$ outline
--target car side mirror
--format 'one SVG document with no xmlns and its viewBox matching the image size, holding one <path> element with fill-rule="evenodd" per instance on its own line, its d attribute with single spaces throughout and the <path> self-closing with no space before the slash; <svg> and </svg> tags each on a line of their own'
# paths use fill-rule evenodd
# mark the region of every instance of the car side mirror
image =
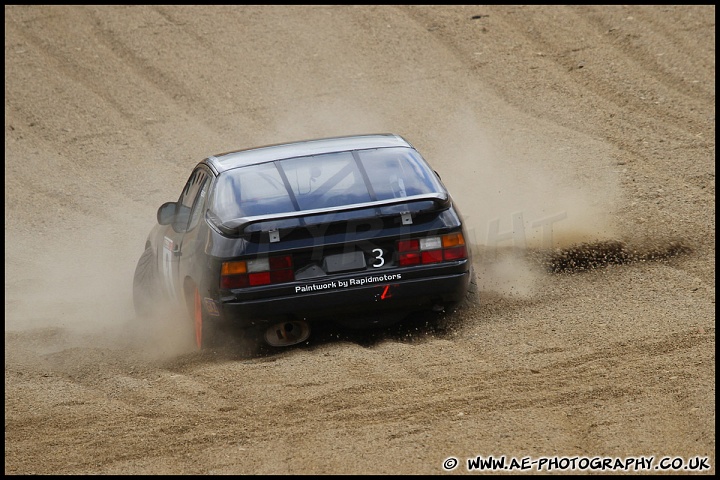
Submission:
<svg viewBox="0 0 720 480">
<path fill-rule="evenodd" d="M 160 225 L 168 225 L 174 222 L 176 216 L 178 203 L 176 202 L 166 202 L 158 209 L 157 214 L 157 220 Z"/>
</svg>

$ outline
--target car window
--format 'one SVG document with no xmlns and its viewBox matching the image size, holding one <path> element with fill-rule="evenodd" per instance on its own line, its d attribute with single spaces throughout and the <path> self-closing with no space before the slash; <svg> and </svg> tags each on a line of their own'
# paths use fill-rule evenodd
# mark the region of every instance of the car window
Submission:
<svg viewBox="0 0 720 480">
<path fill-rule="evenodd" d="M 220 174 L 212 193 L 210 210 L 220 222 L 247 217 L 356 204 L 445 191 L 432 170 L 417 152 L 410 148 L 399 147 L 340 152 L 293 158 L 235 168 Z"/>
<path fill-rule="evenodd" d="M 342 205 L 368 202 L 372 200 L 365 182 L 358 166 L 351 152 L 335 153 L 284 160 L 279 163 L 288 180 L 290 186 L 301 210 L 309 210 Z"/>
<path fill-rule="evenodd" d="M 208 176 L 202 169 L 197 169 L 193 171 L 185 185 L 179 199 L 179 203 L 189 208 L 191 208 L 204 179 Z"/>
<path fill-rule="evenodd" d="M 200 193 L 205 191 L 209 182 L 208 174 L 203 170 L 198 168 L 192 172 L 182 192 L 178 201 L 178 208 L 175 221 L 172 228 L 179 232 L 186 231 L 193 227 L 193 222 L 197 223 L 197 211 L 191 211 L 197 200 L 201 197 Z"/>
<path fill-rule="evenodd" d="M 219 176 L 213 195 L 213 204 L 212 209 L 219 218 L 230 219 L 274 213 L 281 213 L 295 210 L 294 204 L 279 172 L 274 163 L 266 163 L 229 170 Z"/>
<path fill-rule="evenodd" d="M 190 215 L 190 220 L 187 229 L 189 231 L 196 227 L 204 209 L 204 206 L 206 202 L 207 193 L 210 183 L 210 177 L 207 175 L 204 181 L 195 200 L 194 205 L 192 211 Z"/>
<path fill-rule="evenodd" d="M 375 194 L 378 200 L 383 200 L 443 191 L 434 173 L 416 151 L 406 148 L 386 148 L 382 149 L 364 150 L 358 153 L 362 164 L 367 174 Z"/>
</svg>

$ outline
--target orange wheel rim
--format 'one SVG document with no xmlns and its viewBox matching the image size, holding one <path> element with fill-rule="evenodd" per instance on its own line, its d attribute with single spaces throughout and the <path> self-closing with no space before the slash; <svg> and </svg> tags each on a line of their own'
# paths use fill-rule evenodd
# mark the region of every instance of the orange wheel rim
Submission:
<svg viewBox="0 0 720 480">
<path fill-rule="evenodd" d="M 195 334 L 197 347 L 201 349 L 202 343 L 202 313 L 200 297 L 199 290 L 195 287 L 194 296 L 194 316 Z"/>
</svg>

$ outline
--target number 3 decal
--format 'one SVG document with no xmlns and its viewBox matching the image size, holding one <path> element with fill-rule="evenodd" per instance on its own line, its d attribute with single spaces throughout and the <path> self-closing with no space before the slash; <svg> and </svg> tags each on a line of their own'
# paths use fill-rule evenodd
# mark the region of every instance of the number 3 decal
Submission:
<svg viewBox="0 0 720 480">
<path fill-rule="evenodd" d="M 378 268 L 383 266 L 385 262 L 383 255 L 383 250 L 379 248 L 377 248 L 372 250 L 373 253 L 377 253 L 375 260 L 372 264 L 373 267 Z"/>
</svg>

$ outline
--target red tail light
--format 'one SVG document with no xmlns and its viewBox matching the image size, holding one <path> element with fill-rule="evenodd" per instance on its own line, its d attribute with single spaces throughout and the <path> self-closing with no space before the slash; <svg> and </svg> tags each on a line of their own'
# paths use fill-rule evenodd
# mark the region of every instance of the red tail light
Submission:
<svg viewBox="0 0 720 480">
<path fill-rule="evenodd" d="M 243 287 L 265 285 L 288 282 L 294 280 L 294 275 L 293 264 L 291 255 L 267 257 L 250 260 L 223 262 L 221 269 L 220 287 L 224 289 L 245 288 Z"/>
<path fill-rule="evenodd" d="M 442 236 L 429 237 L 417 239 L 401 240 L 397 242 L 398 260 L 400 266 L 409 266 L 414 265 L 439 263 L 445 261 L 453 261 L 467 258 L 467 252 L 465 242 L 462 233 L 455 233 Z"/>
</svg>

